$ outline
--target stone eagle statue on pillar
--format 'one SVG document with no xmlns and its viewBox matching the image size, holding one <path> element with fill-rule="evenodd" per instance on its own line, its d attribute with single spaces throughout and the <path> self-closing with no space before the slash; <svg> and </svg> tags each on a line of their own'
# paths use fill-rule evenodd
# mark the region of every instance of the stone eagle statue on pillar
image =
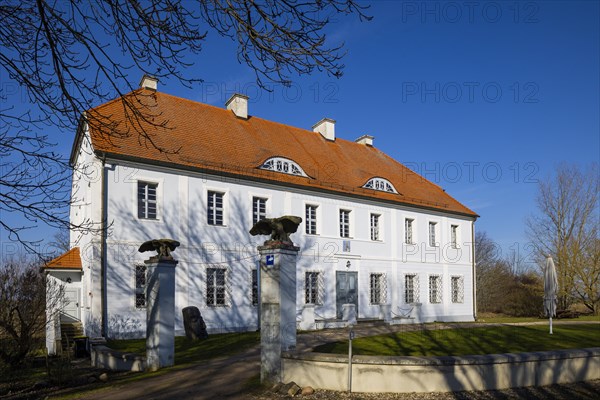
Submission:
<svg viewBox="0 0 600 400">
<path fill-rule="evenodd" d="M 283 216 L 276 218 L 264 218 L 256 223 L 249 232 L 254 236 L 259 235 L 271 235 L 270 239 L 265 244 L 268 242 L 280 242 L 293 244 L 290 238 L 290 234 L 295 233 L 299 225 L 302 221 L 302 217 L 292 216 Z"/>
<path fill-rule="evenodd" d="M 179 242 L 172 239 L 154 239 L 145 242 L 139 247 L 138 251 L 141 253 L 148 251 L 156 251 L 158 255 L 151 257 L 151 260 L 173 260 L 171 252 L 175 250 L 180 244 Z"/>
</svg>

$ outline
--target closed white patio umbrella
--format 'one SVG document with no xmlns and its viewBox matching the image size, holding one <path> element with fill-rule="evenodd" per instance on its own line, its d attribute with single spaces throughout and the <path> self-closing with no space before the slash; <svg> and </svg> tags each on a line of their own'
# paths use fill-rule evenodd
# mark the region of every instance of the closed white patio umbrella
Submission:
<svg viewBox="0 0 600 400">
<path fill-rule="evenodd" d="M 546 264 L 544 268 L 544 307 L 546 314 L 549 318 L 549 333 L 553 335 L 552 326 L 552 317 L 556 315 L 558 287 L 557 276 L 555 266 L 552 257 L 548 256 L 546 260 Z"/>
</svg>

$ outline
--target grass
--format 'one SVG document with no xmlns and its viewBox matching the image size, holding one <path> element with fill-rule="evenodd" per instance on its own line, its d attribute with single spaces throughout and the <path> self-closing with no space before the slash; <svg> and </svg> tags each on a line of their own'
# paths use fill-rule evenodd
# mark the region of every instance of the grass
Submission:
<svg viewBox="0 0 600 400">
<path fill-rule="evenodd" d="M 189 340 L 185 337 L 175 337 L 175 364 L 180 365 L 239 353 L 260 343 L 260 333 L 256 332 L 244 332 L 242 333 L 231 333 L 211 335 L 206 339 L 194 341 Z M 108 340 L 107 346 L 117 351 L 135 353 L 145 356 L 146 350 L 146 344 L 145 339 L 134 339 L 132 340 Z"/>
<path fill-rule="evenodd" d="M 499 315 L 488 315 L 484 314 L 479 316 L 476 322 L 483 323 L 513 323 L 536 322 L 543 322 L 548 320 L 534 317 L 514 317 Z M 600 316 L 587 315 L 585 316 L 581 316 L 577 318 L 565 319 L 554 319 L 554 321 L 593 321 L 600 322 Z"/>
<path fill-rule="evenodd" d="M 392 334 L 353 339 L 353 354 L 360 355 L 407 356 L 431 356 L 489 354 L 527 352 L 577 348 L 600 347 L 600 325 L 593 324 L 583 325 L 555 325 L 553 329 L 554 335 L 549 335 L 547 325 L 531 326 L 509 326 L 429 330 L 425 330 L 410 332 L 399 332 Z M 342 341 L 327 344 L 316 347 L 313 351 L 329 353 L 348 354 L 348 341 Z"/>
</svg>

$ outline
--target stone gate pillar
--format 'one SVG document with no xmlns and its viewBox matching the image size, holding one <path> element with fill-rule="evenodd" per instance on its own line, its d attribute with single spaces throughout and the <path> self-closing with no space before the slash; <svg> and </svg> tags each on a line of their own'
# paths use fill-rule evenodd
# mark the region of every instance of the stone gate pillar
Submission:
<svg viewBox="0 0 600 400">
<path fill-rule="evenodd" d="M 173 259 L 153 257 L 145 262 L 147 269 L 146 301 L 147 313 L 146 346 L 147 369 L 153 371 L 166 367 L 174 365 L 175 311 L 175 268 L 178 262 Z"/>
<path fill-rule="evenodd" d="M 261 382 L 270 382 L 275 383 L 280 381 L 282 376 L 281 365 L 281 352 L 295 349 L 296 343 L 296 259 L 299 248 L 290 243 L 274 242 L 265 242 L 265 246 L 258 246 L 260 257 L 260 311 L 261 319 L 260 323 L 261 333 Z"/>
</svg>

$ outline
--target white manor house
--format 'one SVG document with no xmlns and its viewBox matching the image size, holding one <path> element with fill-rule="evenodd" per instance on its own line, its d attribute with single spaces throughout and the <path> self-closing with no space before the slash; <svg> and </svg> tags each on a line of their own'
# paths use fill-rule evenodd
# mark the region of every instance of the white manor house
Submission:
<svg viewBox="0 0 600 400">
<path fill-rule="evenodd" d="M 312 309 L 317 328 L 342 318 L 342 304 L 355 304 L 358 319 L 383 319 L 389 322 L 472 321 L 475 315 L 473 238 L 476 214 L 446 193 L 443 189 L 416 174 L 375 147 L 371 136 L 365 135 L 353 142 L 335 137 L 335 121 L 326 118 L 318 122 L 311 131 L 268 121 L 249 114 L 247 96 L 235 94 L 223 109 L 158 92 L 156 79 L 145 76 L 138 90 L 87 112 L 82 118 L 70 156 L 73 169 L 71 223 L 79 224 L 90 220 L 106 228 L 100 232 L 70 233 L 71 250 L 47 264 L 45 269 L 51 278 L 63 281 L 67 298 L 61 314 L 62 321 L 80 321 L 86 336 L 116 338 L 144 337 L 146 324 L 145 263 L 151 253 L 138 253 L 139 244 L 155 238 L 172 238 L 182 243 L 172 255 L 179 261 L 176 270 L 176 334 L 184 335 L 182 307 L 198 306 L 210 332 L 257 329 L 259 325 L 259 257 L 256 249 L 267 237 L 249 235 L 253 223 L 262 218 L 295 215 L 304 219 L 291 240 L 300 248 L 297 267 L 297 320 L 301 327 L 305 309 Z"/>
</svg>

